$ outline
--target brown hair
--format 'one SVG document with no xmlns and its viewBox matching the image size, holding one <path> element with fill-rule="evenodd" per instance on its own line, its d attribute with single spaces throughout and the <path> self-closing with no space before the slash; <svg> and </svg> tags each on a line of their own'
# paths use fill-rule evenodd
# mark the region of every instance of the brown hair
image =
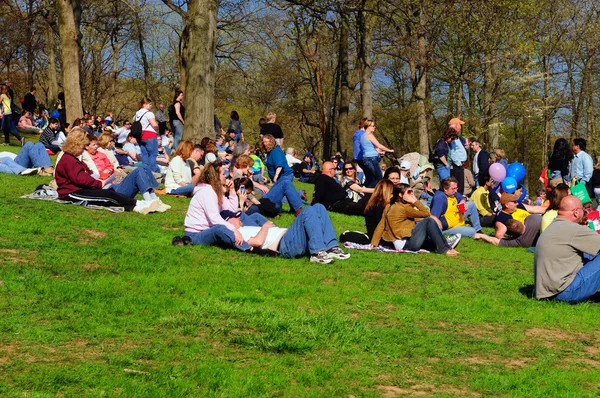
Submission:
<svg viewBox="0 0 600 398">
<path fill-rule="evenodd" d="M 546 210 L 559 210 L 561 200 L 565 197 L 569 195 L 569 186 L 564 183 L 559 183 L 556 187 L 552 189 L 550 196 L 550 202 L 549 206 Z"/>
<path fill-rule="evenodd" d="M 216 141 L 212 139 L 207 142 L 205 147 L 206 151 L 207 152 L 211 153 L 215 153 L 217 148 L 216 147 Z"/>
<path fill-rule="evenodd" d="M 139 104 L 140 108 L 144 107 L 146 104 L 151 103 L 152 103 L 152 101 L 146 97 L 144 97 L 140 100 Z"/>
<path fill-rule="evenodd" d="M 70 154 L 74 156 L 79 156 L 83 147 L 89 144 L 88 135 L 89 134 L 82 129 L 78 127 L 72 129 L 69 133 L 65 142 L 62 147 L 63 152 Z"/>
<path fill-rule="evenodd" d="M 268 144 L 264 144 L 263 142 L 264 149 L 268 152 L 269 152 L 277 146 L 277 143 L 274 137 L 270 134 L 267 134 L 263 136 L 263 139 L 267 139 L 268 140 Z"/>
<path fill-rule="evenodd" d="M 363 118 L 359 121 L 359 125 L 358 128 L 361 129 L 365 128 L 365 126 L 364 125 L 367 120 L 370 120 L 367 118 Z"/>
<path fill-rule="evenodd" d="M 185 142 L 181 142 L 176 150 L 175 154 L 176 156 L 180 156 L 183 160 L 187 160 L 191 155 L 194 149 L 194 144 L 190 141 L 183 141 Z"/>
<path fill-rule="evenodd" d="M 223 187 L 220 180 L 220 176 L 221 166 L 220 162 L 213 162 L 205 165 L 201 172 L 200 178 L 200 182 L 211 186 L 217 197 L 219 207 L 222 207 L 224 193 Z"/>
<path fill-rule="evenodd" d="M 507 232 L 511 235 L 521 235 L 524 231 L 524 224 L 519 221 L 515 219 L 510 219 L 506 222 Z"/>
<path fill-rule="evenodd" d="M 252 166 L 254 162 L 254 160 L 247 155 L 241 155 L 236 159 L 235 166 L 238 170 L 239 169 Z"/>
<path fill-rule="evenodd" d="M 454 139 L 454 138 L 458 137 L 458 133 L 454 128 L 450 127 L 448 127 L 445 131 L 441 138 L 444 140 L 446 140 L 450 138 Z"/>
<path fill-rule="evenodd" d="M 371 209 L 378 206 L 382 206 L 384 207 L 388 205 L 393 195 L 394 186 L 392 182 L 386 179 L 385 179 L 378 182 L 374 189 L 374 191 L 365 208 L 364 213 L 368 213 Z"/>
<path fill-rule="evenodd" d="M 458 181 L 455 177 L 451 176 L 446 178 L 441 182 L 441 189 L 444 190 L 450 187 L 451 183 L 457 183 L 458 185 Z"/>
</svg>

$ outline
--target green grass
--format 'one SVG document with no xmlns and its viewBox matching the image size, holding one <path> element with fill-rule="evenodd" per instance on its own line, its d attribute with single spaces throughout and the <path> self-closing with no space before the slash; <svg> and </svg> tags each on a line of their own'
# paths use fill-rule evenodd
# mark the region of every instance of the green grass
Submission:
<svg viewBox="0 0 600 398">
<path fill-rule="evenodd" d="M 352 259 L 328 265 L 310 264 L 307 259 L 264 258 L 216 248 L 171 246 L 172 236 L 181 235 L 188 199 L 162 198 L 174 207 L 168 213 L 143 216 L 133 213 L 113 214 L 106 211 L 18 198 L 49 179 L 37 176 L 23 177 L 0 174 L 0 383 L 1 396 L 291 396 L 505 396 L 597 396 L 600 392 L 600 352 L 598 307 L 588 303 L 576 306 L 535 301 L 527 297 L 533 278 L 533 255 L 522 249 L 504 249 L 465 239 L 458 247 L 462 256 L 450 258 L 433 254 L 417 255 L 352 251 Z M 336 230 L 363 229 L 363 219 L 331 214 Z M 287 214 L 275 223 L 289 226 L 293 218 Z"/>
</svg>

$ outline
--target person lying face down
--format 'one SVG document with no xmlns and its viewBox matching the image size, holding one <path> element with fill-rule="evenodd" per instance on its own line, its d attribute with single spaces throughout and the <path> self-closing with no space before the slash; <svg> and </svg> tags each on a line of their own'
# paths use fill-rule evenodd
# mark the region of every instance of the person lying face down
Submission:
<svg viewBox="0 0 600 398">
<path fill-rule="evenodd" d="M 257 252 L 271 254 L 278 254 L 285 258 L 292 258 L 310 255 L 310 262 L 325 264 L 332 263 L 334 259 L 343 260 L 347 259 L 351 256 L 339 248 L 335 232 L 328 214 L 324 206 L 319 204 L 312 206 L 306 206 L 288 229 L 276 227 L 271 221 L 265 223 L 261 226 L 244 226 L 236 213 L 225 218 L 243 237 L 246 242 Z"/>
</svg>

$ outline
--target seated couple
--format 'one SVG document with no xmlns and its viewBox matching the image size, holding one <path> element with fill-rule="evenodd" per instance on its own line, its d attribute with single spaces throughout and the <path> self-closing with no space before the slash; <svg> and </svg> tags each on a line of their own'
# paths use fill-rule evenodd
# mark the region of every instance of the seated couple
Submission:
<svg viewBox="0 0 600 398">
<path fill-rule="evenodd" d="M 80 158 L 89 142 L 88 135 L 83 129 L 75 128 L 69 134 L 63 147 L 63 151 L 57 161 L 55 176 L 58 194 L 60 199 L 77 203 L 84 202 L 91 205 L 111 207 L 122 207 L 127 211 L 133 211 L 143 214 L 156 211 L 163 212 L 171 208 L 157 198 L 154 192 L 157 183 L 150 170 L 147 166 L 138 167 L 118 184 L 111 184 L 112 177 L 102 180 L 92 177 L 92 172 Z M 138 192 L 142 194 L 143 200 L 134 200 Z"/>
<path fill-rule="evenodd" d="M 335 180 L 336 168 L 333 162 L 328 161 L 323 163 L 322 174 L 315 179 L 315 187 L 312 204 L 321 204 L 328 210 L 339 213 L 350 215 L 363 215 L 365 208 L 373 189 L 364 187 L 360 184 L 354 175 L 356 171 L 354 166 L 350 163 L 347 164 L 353 167 L 348 166 L 343 187 Z M 363 196 L 358 200 L 359 195 L 354 196 L 354 192 Z M 356 201 L 348 197 L 352 196 Z"/>
<path fill-rule="evenodd" d="M 390 202 L 385 208 L 381 219 L 374 233 L 371 243 L 374 246 L 383 245 L 397 250 L 418 251 L 422 249 L 429 250 L 434 250 L 438 253 L 453 256 L 460 254 L 454 249 L 458 244 L 461 238 L 460 234 L 451 235 L 446 239 L 441 232 L 436 221 L 430 217 L 430 211 L 417 199 L 409 185 L 401 184 L 394 187 Z"/>
<path fill-rule="evenodd" d="M 39 143 L 26 142 L 17 155 L 10 152 L 0 152 L 0 173 L 14 174 L 19 175 L 31 175 L 38 174 L 44 176 L 52 176 L 54 171 L 51 160 L 43 144 Z"/>
<path fill-rule="evenodd" d="M 339 248 L 335 233 L 327 212 L 322 205 L 301 207 L 296 219 L 289 229 L 278 229 L 259 214 L 248 215 L 238 210 L 235 189 L 231 181 L 226 179 L 223 167 L 215 162 L 204 167 L 196 193 L 190 203 L 185 220 L 185 235 L 191 238 L 193 244 L 208 245 L 219 245 L 223 247 L 234 248 L 244 251 L 255 251 L 261 253 L 277 253 L 286 258 L 300 257 L 309 254 L 311 262 L 330 263 L 335 259 L 345 259 L 351 257 Z M 229 197 L 226 197 L 224 187 L 228 189 Z"/>
</svg>

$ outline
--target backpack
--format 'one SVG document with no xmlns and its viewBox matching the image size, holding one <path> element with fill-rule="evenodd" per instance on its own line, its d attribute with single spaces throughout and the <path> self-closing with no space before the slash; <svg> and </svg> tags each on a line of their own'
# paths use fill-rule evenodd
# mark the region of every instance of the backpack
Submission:
<svg viewBox="0 0 600 398">
<path fill-rule="evenodd" d="M 141 124 L 141 120 L 146 113 L 148 113 L 149 112 L 145 112 L 140 118 L 140 119 L 134 121 L 131 126 L 130 130 L 130 134 L 137 140 L 138 144 L 141 144 L 142 140 L 142 132 L 143 128 Z"/>
</svg>

